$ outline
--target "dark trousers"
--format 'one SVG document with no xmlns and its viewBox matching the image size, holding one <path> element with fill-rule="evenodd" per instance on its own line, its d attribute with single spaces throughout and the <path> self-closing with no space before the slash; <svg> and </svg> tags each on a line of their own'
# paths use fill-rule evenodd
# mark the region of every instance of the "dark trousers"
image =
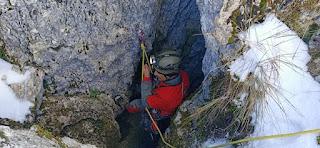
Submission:
<svg viewBox="0 0 320 148">
<path fill-rule="evenodd" d="M 143 134 L 144 138 L 143 137 L 144 141 L 142 141 L 143 144 L 143 148 L 156 148 L 158 145 L 159 139 L 160 141 L 160 136 L 158 132 L 159 131 L 145 130 L 144 131 L 144 136 Z M 167 118 L 163 118 L 159 120 L 157 120 L 157 124 L 162 134 L 163 133 L 164 133 L 167 128 L 169 127 L 170 123 L 170 117 L 165 117 Z"/>
</svg>

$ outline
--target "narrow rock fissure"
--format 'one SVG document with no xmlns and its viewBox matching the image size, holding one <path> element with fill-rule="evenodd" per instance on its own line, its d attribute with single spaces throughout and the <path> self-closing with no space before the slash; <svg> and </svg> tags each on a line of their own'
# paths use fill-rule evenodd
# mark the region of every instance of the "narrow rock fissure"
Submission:
<svg viewBox="0 0 320 148">
<path fill-rule="evenodd" d="M 206 50 L 205 45 L 204 37 L 202 36 L 199 12 L 195 0 L 185 2 L 179 1 L 168 1 L 163 4 L 160 11 L 161 14 L 157 21 L 156 32 L 156 37 L 153 43 L 152 51 L 148 52 L 151 54 L 164 49 L 174 49 L 181 52 L 182 58 L 181 69 L 187 71 L 190 76 L 191 88 L 190 86 L 189 93 L 194 92 L 200 85 L 203 79 L 202 64 L 202 60 Z M 138 148 L 143 147 L 143 142 L 147 142 L 142 138 L 145 136 L 140 121 L 141 121 L 141 117 L 140 113 L 136 113 L 132 114 L 125 111 L 116 118 L 116 119 L 120 127 L 121 139 L 119 143 L 119 147 L 123 147 Z M 136 71 L 131 88 L 131 95 L 130 100 L 136 99 L 140 97 L 141 61 Z M 170 12 L 178 14 L 178 15 L 173 16 Z M 174 5 L 178 5 L 178 10 Z"/>
</svg>

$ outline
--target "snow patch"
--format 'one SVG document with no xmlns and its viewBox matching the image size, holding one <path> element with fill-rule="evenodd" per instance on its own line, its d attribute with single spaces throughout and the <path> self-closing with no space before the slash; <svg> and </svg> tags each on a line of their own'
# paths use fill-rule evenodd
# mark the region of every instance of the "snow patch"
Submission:
<svg viewBox="0 0 320 148">
<path fill-rule="evenodd" d="M 203 143 L 201 147 L 204 148 L 209 148 L 220 145 L 227 143 L 229 142 L 225 139 L 211 139 L 207 140 L 207 141 Z M 232 148 L 232 146 L 227 146 L 224 148 Z"/>
<path fill-rule="evenodd" d="M 23 82 L 27 80 L 30 74 L 29 70 L 24 74 L 20 74 L 12 70 L 13 66 L 9 63 L 1 59 L 0 60 L 0 118 L 6 118 L 21 122 L 25 121 L 25 116 L 30 113 L 30 112 L 29 108 L 34 104 L 29 101 L 27 101 L 27 98 L 17 98 L 15 94 L 12 89 L 8 86 L 10 84 L 19 83 Z"/>
<path fill-rule="evenodd" d="M 254 131 L 252 137 L 296 132 L 320 128 L 320 84 L 308 73 L 306 65 L 310 59 L 307 45 L 298 37 L 296 33 L 292 31 L 283 23 L 272 14 L 267 16 L 266 20 L 262 23 L 251 26 L 247 31 L 240 34 L 239 38 L 251 47 L 249 50 L 244 52 L 242 56 L 232 63 L 230 70 L 231 75 L 236 75 L 240 81 L 245 81 L 249 74 L 253 74 L 258 79 L 266 84 L 270 84 L 276 91 L 266 91 L 264 107 L 262 112 L 254 112 L 253 117 Z M 258 141 L 249 143 L 248 147 L 271 148 L 302 148 L 314 148 L 318 147 L 316 138 L 318 134 L 308 134 L 299 136 L 277 139 Z"/>
</svg>

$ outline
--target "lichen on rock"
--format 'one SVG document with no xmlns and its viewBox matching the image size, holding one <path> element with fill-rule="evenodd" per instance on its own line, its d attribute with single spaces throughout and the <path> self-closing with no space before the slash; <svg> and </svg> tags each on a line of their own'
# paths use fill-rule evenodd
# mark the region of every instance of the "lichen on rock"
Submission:
<svg viewBox="0 0 320 148">
<path fill-rule="evenodd" d="M 315 33 L 314 33 L 309 42 L 309 54 L 311 55 L 311 59 L 308 64 L 308 69 L 310 72 L 312 76 L 314 76 L 317 81 L 320 82 L 320 30 L 318 29 L 319 30 Z"/>
<path fill-rule="evenodd" d="M 114 118 L 121 112 L 121 107 L 117 106 L 113 98 L 109 95 L 102 94 L 93 99 L 89 95 L 62 97 L 54 96 L 46 98 L 45 99 L 42 106 L 41 111 L 43 113 L 39 118 L 39 124 L 43 127 L 51 131 L 56 135 L 63 135 L 71 137 L 79 140 L 84 143 L 88 143 L 99 146 L 103 147 L 103 145 L 115 145 L 119 142 L 120 138 L 119 128 L 118 124 Z"/>
<path fill-rule="evenodd" d="M 11 129 L 10 127 L 6 126 L 0 126 L 0 147 L 39 147 L 43 148 L 56 147 L 58 148 L 73 147 L 76 145 L 80 148 L 95 148 L 95 146 L 87 144 L 82 144 L 72 139 L 65 137 L 59 140 L 57 140 L 51 137 L 46 137 L 42 135 L 37 132 L 38 130 L 36 126 L 34 126 L 29 129 Z"/>
</svg>

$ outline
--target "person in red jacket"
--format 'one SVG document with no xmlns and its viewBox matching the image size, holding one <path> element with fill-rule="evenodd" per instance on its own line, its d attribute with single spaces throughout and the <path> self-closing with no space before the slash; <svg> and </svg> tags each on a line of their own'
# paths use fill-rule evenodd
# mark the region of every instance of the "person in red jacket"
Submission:
<svg viewBox="0 0 320 148">
<path fill-rule="evenodd" d="M 145 108 L 148 108 L 162 133 L 167 129 L 170 123 L 170 118 L 174 113 L 176 109 L 180 106 L 184 98 L 189 87 L 189 77 L 186 71 L 180 70 L 180 64 L 181 60 L 180 56 L 177 51 L 173 50 L 165 50 L 150 59 L 150 63 L 152 64 L 152 68 L 154 71 L 152 76 L 151 73 L 151 69 L 148 65 L 144 65 L 143 81 L 141 83 L 141 99 L 136 99 L 130 102 L 126 109 L 130 112 L 142 112 L 143 118 L 143 122 L 144 130 L 150 133 L 153 142 L 153 146 L 147 146 L 150 147 L 155 147 L 159 139 L 159 136 L 155 127 L 151 121 L 148 116 L 144 111 Z"/>
</svg>

